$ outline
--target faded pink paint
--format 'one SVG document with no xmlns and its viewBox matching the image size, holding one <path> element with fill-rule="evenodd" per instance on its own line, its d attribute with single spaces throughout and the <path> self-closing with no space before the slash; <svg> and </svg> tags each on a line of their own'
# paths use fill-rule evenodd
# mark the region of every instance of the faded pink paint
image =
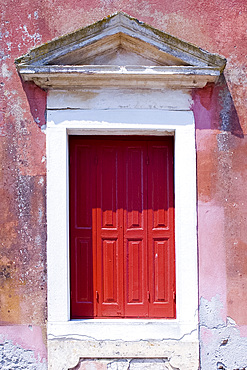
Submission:
<svg viewBox="0 0 247 370">
<path fill-rule="evenodd" d="M 200 331 L 200 333 L 202 340 L 204 344 L 205 345 L 209 344 L 211 342 L 213 335 L 211 331 L 206 328 L 202 327 Z"/>
<path fill-rule="evenodd" d="M 247 337 L 247 325 L 243 325 L 245 326 L 240 326 L 238 327 L 240 334 L 241 337 Z"/>
<path fill-rule="evenodd" d="M 246 204 L 247 198 L 244 183 L 239 183 L 242 177 L 240 176 L 247 164 L 246 157 L 240 154 L 240 146 L 243 152 L 244 135 L 228 89 L 223 78 L 215 87 L 209 86 L 194 93 L 194 104 L 192 108 L 194 112 L 196 125 L 197 169 L 198 195 L 198 239 L 199 261 L 199 277 L 200 291 L 199 295 L 209 300 L 219 294 L 224 304 L 224 315 L 231 316 L 239 325 L 247 323 L 247 319 L 242 300 L 246 301 L 246 278 L 247 274 L 245 245 L 242 246 L 241 259 L 236 251 L 236 247 L 240 250 L 242 244 L 241 240 L 245 240 L 247 236 L 246 230 L 242 230 L 241 237 L 239 231 L 242 227 L 241 215 L 245 211 L 240 205 Z M 239 192 L 239 187 L 244 190 Z M 237 211 L 241 208 L 241 213 Z"/>
<path fill-rule="evenodd" d="M 78 369 L 79 370 L 107 370 L 107 363 L 102 363 L 96 360 L 94 361 L 83 361 Z"/>
<path fill-rule="evenodd" d="M 16 325 L 14 326 L 0 326 L 0 343 L 3 344 L 7 340 L 12 340 L 13 344 L 24 349 L 33 351 L 37 360 L 46 359 L 47 356 L 46 351 L 46 347 L 43 341 L 42 335 L 42 331 L 40 327 L 29 325 L 30 326 L 24 325 Z"/>
<path fill-rule="evenodd" d="M 209 301 L 218 294 L 224 307 L 222 311 L 222 318 L 226 319 L 226 261 L 224 239 L 224 208 L 216 205 L 212 202 L 207 202 L 205 203 L 198 201 L 198 242 L 200 247 L 199 252 L 199 286 L 200 296 L 201 296 Z"/>
</svg>

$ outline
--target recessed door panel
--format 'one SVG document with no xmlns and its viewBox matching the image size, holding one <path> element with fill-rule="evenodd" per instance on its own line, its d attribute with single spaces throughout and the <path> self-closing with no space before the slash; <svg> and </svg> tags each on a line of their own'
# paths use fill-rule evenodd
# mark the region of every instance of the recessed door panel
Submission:
<svg viewBox="0 0 247 370">
<path fill-rule="evenodd" d="M 153 298 L 154 302 L 160 303 L 164 302 L 168 302 L 169 282 L 168 277 L 169 279 L 169 259 L 168 240 L 157 239 L 159 240 L 154 240 L 153 247 L 153 254 L 152 258 L 153 260 L 153 277 L 154 275 L 153 284 L 153 293 L 154 291 Z"/>
<path fill-rule="evenodd" d="M 91 172 L 93 156 L 92 150 L 93 151 L 92 145 L 76 145 L 75 150 L 75 166 L 76 170 L 75 175 L 75 191 L 76 195 L 75 212 L 75 224 L 76 228 L 92 228 L 92 197 L 93 195 L 91 190 L 92 182 L 92 170 Z"/>
<path fill-rule="evenodd" d="M 117 200 L 118 190 L 117 174 L 118 166 L 118 157 L 117 148 L 113 146 L 108 145 L 106 146 L 104 145 L 99 153 L 100 155 L 99 162 L 100 160 L 101 180 L 101 204 L 100 204 L 102 215 L 102 228 L 116 228 L 116 211 L 118 207 Z"/>
<path fill-rule="evenodd" d="M 136 228 L 142 228 L 142 230 L 144 226 L 143 213 L 144 199 L 143 168 L 144 164 L 143 159 L 145 151 L 145 147 L 138 145 L 134 145 L 127 148 L 126 163 L 126 205 L 127 229 Z"/>
<path fill-rule="evenodd" d="M 76 301 L 79 303 L 93 303 L 93 297 L 92 274 L 93 274 L 92 267 L 92 245 L 91 238 L 76 238 L 75 258 L 76 264 Z"/>
<path fill-rule="evenodd" d="M 102 269 L 103 289 L 102 296 L 103 303 L 118 303 L 118 274 L 117 275 L 118 267 L 118 258 L 117 260 L 118 252 L 118 242 L 115 240 L 103 240 L 102 245 L 102 250 L 103 260 Z"/>
<path fill-rule="evenodd" d="M 151 201 L 150 205 L 153 212 L 152 228 L 165 228 L 168 226 L 169 194 L 169 185 L 168 178 L 169 180 L 168 171 L 169 170 L 168 163 L 168 148 L 163 145 L 152 145 L 150 148 L 150 156 L 152 159 L 150 163 L 151 184 L 154 191 L 150 191 Z"/>
<path fill-rule="evenodd" d="M 127 240 L 127 251 L 126 270 L 127 299 L 127 303 L 143 303 L 143 274 L 144 268 L 143 263 L 145 263 L 145 259 L 143 257 L 143 244 L 142 240 Z"/>
</svg>

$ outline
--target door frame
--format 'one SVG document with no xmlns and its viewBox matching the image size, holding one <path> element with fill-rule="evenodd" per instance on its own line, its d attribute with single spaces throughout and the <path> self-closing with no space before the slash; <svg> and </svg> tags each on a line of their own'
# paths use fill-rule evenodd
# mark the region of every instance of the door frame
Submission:
<svg viewBox="0 0 247 370">
<path fill-rule="evenodd" d="M 100 339 L 105 338 L 104 320 L 70 320 L 69 257 L 69 229 L 68 154 L 68 135 L 147 135 L 154 136 L 175 135 L 175 235 L 176 265 L 177 318 L 172 320 L 146 320 L 146 323 L 150 321 L 149 330 L 145 333 L 135 330 L 135 325 L 140 325 L 142 320 L 131 320 L 134 325 L 131 330 L 126 319 L 112 323 L 113 327 L 118 326 L 117 334 L 115 329 L 111 331 L 112 339 L 119 337 L 126 339 L 130 336 L 141 339 L 150 338 L 156 339 L 164 337 L 178 339 L 189 333 L 193 340 L 197 340 L 198 334 L 198 318 L 197 314 L 198 304 L 197 259 L 197 236 L 196 227 L 197 223 L 196 206 L 196 164 L 195 141 L 195 129 L 193 112 L 189 111 L 141 110 L 120 110 L 52 110 L 48 111 L 47 140 L 47 219 L 48 237 L 47 246 L 48 268 L 48 339 L 61 334 L 72 333 L 82 333 L 86 335 L 92 335 L 92 330 L 95 338 Z M 111 320 L 106 319 L 109 325 Z"/>
</svg>

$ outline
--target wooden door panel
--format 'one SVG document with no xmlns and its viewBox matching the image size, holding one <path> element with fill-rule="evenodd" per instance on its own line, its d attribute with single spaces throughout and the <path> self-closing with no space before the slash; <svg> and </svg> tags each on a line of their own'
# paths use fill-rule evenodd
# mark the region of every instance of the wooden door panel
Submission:
<svg viewBox="0 0 247 370">
<path fill-rule="evenodd" d="M 150 301 L 149 310 L 149 317 L 175 317 L 175 303 L 174 299 L 175 285 L 175 257 L 174 234 L 174 207 L 173 184 L 173 146 L 172 139 L 167 139 L 160 141 L 149 141 L 148 146 L 149 165 L 148 168 L 148 246 L 149 272 Z"/>
<path fill-rule="evenodd" d="M 127 251 L 126 256 L 127 254 L 126 265 L 126 283 L 127 303 L 133 303 L 131 304 L 139 303 L 143 303 L 143 288 L 146 289 L 143 286 L 144 281 L 143 280 L 143 271 L 146 271 L 144 266 L 145 262 L 145 258 L 143 256 L 143 240 L 128 240 L 127 245 Z"/>
<path fill-rule="evenodd" d="M 150 183 L 152 191 L 149 192 L 150 198 L 149 206 L 152 210 L 153 217 L 152 222 L 152 229 L 159 228 L 167 228 L 169 219 L 168 215 L 169 207 L 169 163 L 168 150 L 167 146 L 155 144 L 151 146 L 151 144 L 149 145 L 150 151 L 150 162 L 149 169 L 151 173 L 151 181 Z"/>
<path fill-rule="evenodd" d="M 122 201 L 120 196 L 122 185 L 121 173 L 122 157 L 122 151 L 120 146 L 119 148 L 113 140 L 103 140 L 97 144 L 97 155 L 98 159 L 97 172 L 97 224 L 95 226 L 97 237 L 97 290 L 99 293 L 99 301 L 97 307 L 97 316 L 102 317 L 118 317 L 123 315 L 123 241 L 122 226 L 123 212 L 121 204 Z"/>
<path fill-rule="evenodd" d="M 129 146 L 127 149 L 125 167 L 126 165 L 126 219 L 126 226 L 127 230 L 134 229 L 138 228 L 144 230 L 144 219 L 143 215 L 144 201 L 144 181 L 143 177 L 144 155 L 144 147 L 139 145 L 133 145 L 134 146 Z"/>
<path fill-rule="evenodd" d="M 116 220 L 116 216 L 118 205 L 117 193 L 118 191 L 117 173 L 118 167 L 117 169 L 118 157 L 117 148 L 112 146 L 102 146 L 101 150 L 99 153 L 100 156 L 99 160 L 100 164 L 99 169 L 101 172 L 99 179 L 101 179 L 99 184 L 101 187 L 100 200 L 101 216 L 102 214 L 101 227 L 104 228 L 112 228 L 117 229 Z"/>
<path fill-rule="evenodd" d="M 102 240 L 102 254 L 103 258 L 102 265 L 102 270 L 103 290 L 102 295 L 103 295 L 102 299 L 103 303 L 118 303 L 118 288 L 117 284 L 118 280 L 118 263 L 117 259 L 118 251 L 118 240 Z"/>
<path fill-rule="evenodd" d="M 168 281 L 169 275 L 169 259 L 168 240 L 156 239 L 153 245 L 153 254 L 152 258 L 153 262 L 153 273 L 154 277 L 152 290 L 154 291 L 153 300 L 154 303 L 159 303 L 168 302 L 169 280 Z"/>
<path fill-rule="evenodd" d="M 92 145 L 86 143 L 83 145 L 76 144 L 75 149 L 75 166 L 76 170 L 75 175 L 75 192 L 76 196 L 75 203 L 75 227 L 76 229 L 80 228 L 86 230 L 87 228 L 91 230 L 92 226 L 92 199 L 93 195 L 92 190 L 92 184 L 93 180 L 92 175 L 93 148 Z"/>
<path fill-rule="evenodd" d="M 76 264 L 75 268 L 76 272 L 76 302 L 81 303 L 85 302 L 86 303 L 93 304 L 93 296 L 92 273 L 93 275 L 92 266 L 92 243 L 91 238 L 76 238 L 75 243 L 75 258 Z"/>
<path fill-rule="evenodd" d="M 94 147 L 91 141 L 83 141 L 74 137 L 70 139 L 70 271 L 71 283 L 71 318 L 90 317 L 94 317 L 94 303 L 93 298 L 94 294 L 93 261 L 93 240 L 92 233 L 94 212 L 93 212 L 96 202 L 96 182 L 93 173 L 95 170 L 94 156 L 95 158 Z"/>
<path fill-rule="evenodd" d="M 145 141 L 132 141 L 125 143 L 124 154 L 124 172 L 126 188 L 124 192 L 124 254 L 125 256 L 124 261 L 125 271 L 124 275 L 126 280 L 125 305 L 125 315 L 128 317 L 144 317 L 148 315 L 147 284 L 147 196 L 147 170 L 146 166 L 147 146 Z"/>
</svg>

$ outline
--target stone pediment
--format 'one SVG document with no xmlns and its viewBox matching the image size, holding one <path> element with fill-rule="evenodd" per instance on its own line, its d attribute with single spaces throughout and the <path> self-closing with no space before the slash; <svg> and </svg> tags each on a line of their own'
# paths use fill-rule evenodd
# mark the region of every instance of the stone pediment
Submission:
<svg viewBox="0 0 247 370">
<path fill-rule="evenodd" d="M 24 81 L 34 81 L 37 85 L 47 89 L 82 88 L 86 86 L 100 86 L 111 87 L 115 85 L 125 87 L 159 87 L 164 86 L 185 88 L 202 87 L 208 82 L 215 82 L 225 67 L 226 60 L 218 55 L 209 53 L 189 43 L 185 42 L 145 24 L 125 14 L 120 12 L 89 26 L 59 38 L 33 49 L 27 54 L 16 60 L 17 68 Z"/>
</svg>

